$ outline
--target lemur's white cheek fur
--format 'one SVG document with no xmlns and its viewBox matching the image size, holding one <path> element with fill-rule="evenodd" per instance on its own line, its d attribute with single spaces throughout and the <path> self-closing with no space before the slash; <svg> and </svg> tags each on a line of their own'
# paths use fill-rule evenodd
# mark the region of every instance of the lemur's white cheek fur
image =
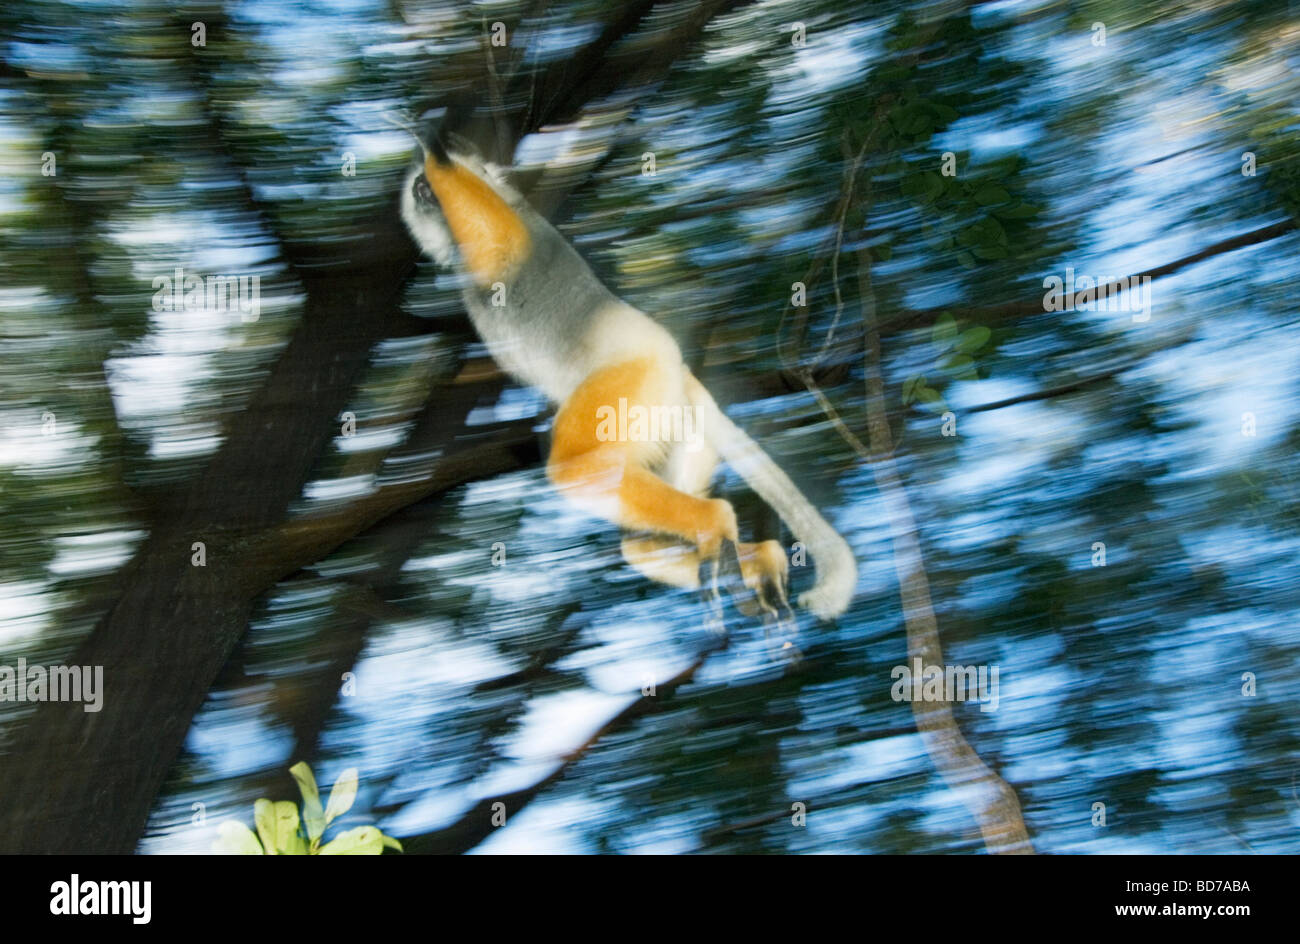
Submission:
<svg viewBox="0 0 1300 944">
<path fill-rule="evenodd" d="M 449 230 L 434 213 L 426 212 L 417 206 L 413 190 L 413 184 L 420 171 L 417 169 L 408 176 L 401 200 L 401 213 L 403 220 L 422 250 L 442 266 L 449 267 L 454 266 L 456 259 L 455 247 Z"/>
</svg>

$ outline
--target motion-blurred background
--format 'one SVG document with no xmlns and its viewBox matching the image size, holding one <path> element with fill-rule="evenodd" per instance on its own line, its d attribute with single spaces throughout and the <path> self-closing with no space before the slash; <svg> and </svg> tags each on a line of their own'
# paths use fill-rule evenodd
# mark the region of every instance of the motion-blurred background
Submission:
<svg viewBox="0 0 1300 944">
<path fill-rule="evenodd" d="M 324 784 L 357 766 L 362 790 L 344 825 L 375 822 L 414 852 L 982 852 L 974 786 L 954 787 L 890 673 L 933 639 L 945 663 L 999 667 L 998 709 L 957 703 L 952 714 L 975 754 L 1015 792 L 1032 845 L 1043 852 L 1286 852 L 1300 849 L 1297 403 L 1300 176 L 1300 5 L 1275 2 L 593 2 L 29 2 L 0 9 L 0 663 L 104 665 L 104 709 L 0 701 L 0 830 L 5 848 L 206 852 L 221 819 L 251 823 L 254 798 L 297 799 L 287 768 L 306 759 Z M 614 529 L 565 505 L 544 481 L 546 403 L 498 375 L 469 330 L 452 276 L 417 258 L 394 209 L 412 142 L 391 124 L 472 99 L 457 133 L 503 165 L 617 292 L 670 325 L 703 380 L 847 536 L 862 564 L 855 604 L 837 626 L 801 623 L 805 661 L 796 671 L 768 658 L 760 627 L 738 620 L 726 648 L 715 652 L 694 596 L 650 584 L 622 563 Z M 171 305 L 176 269 L 185 277 L 241 279 L 257 305 Z M 1149 275 L 1112 305 L 1043 303 L 1066 278 Z M 751 530 L 790 541 L 729 471 L 719 483 Z"/>
</svg>

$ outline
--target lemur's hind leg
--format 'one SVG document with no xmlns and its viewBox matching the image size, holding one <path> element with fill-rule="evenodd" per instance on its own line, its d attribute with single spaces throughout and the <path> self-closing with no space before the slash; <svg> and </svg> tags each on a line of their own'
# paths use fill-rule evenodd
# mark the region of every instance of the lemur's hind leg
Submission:
<svg viewBox="0 0 1300 944">
<path fill-rule="evenodd" d="M 623 555 L 628 564 L 649 579 L 684 589 L 699 589 L 700 557 L 694 547 L 674 538 L 660 535 L 626 534 L 622 541 Z M 668 443 L 661 473 L 662 477 L 677 489 L 697 497 L 706 497 L 719 458 L 711 444 L 699 437 L 692 424 L 692 441 Z"/>
<path fill-rule="evenodd" d="M 698 589 L 700 585 L 700 557 L 694 549 L 675 539 L 656 535 L 628 534 L 622 539 L 623 556 L 631 566 L 650 579 L 685 589 Z M 742 611 L 751 616 L 763 609 L 789 608 L 786 599 L 788 563 L 782 546 L 775 539 L 756 543 L 736 542 L 737 557 L 744 583 L 752 593 L 752 599 L 738 601 Z M 699 497 L 706 497 L 718 462 L 717 450 L 699 432 L 698 425 L 692 422 L 688 428 L 692 435 L 670 444 L 663 465 L 662 477 L 681 491 Z"/>
<path fill-rule="evenodd" d="M 690 544 L 701 558 L 715 558 L 724 540 L 738 539 L 735 512 L 727 501 L 690 494 L 669 484 L 649 469 L 665 455 L 665 442 L 651 439 L 631 421 L 624 430 L 621 416 L 634 417 L 638 407 L 650 414 L 661 409 L 686 406 L 681 367 L 651 357 L 607 366 L 590 375 L 560 408 L 554 424 L 548 474 L 559 489 L 584 507 L 629 530 L 638 530 L 679 538 Z"/>
</svg>

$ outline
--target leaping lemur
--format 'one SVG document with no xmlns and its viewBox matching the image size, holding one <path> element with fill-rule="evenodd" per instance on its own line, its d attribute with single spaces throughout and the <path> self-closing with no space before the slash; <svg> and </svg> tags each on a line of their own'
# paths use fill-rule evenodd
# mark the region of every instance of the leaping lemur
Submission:
<svg viewBox="0 0 1300 944">
<path fill-rule="evenodd" d="M 549 479 L 575 504 L 626 529 L 621 548 L 628 563 L 651 579 L 684 588 L 700 587 L 700 564 L 714 561 L 733 542 L 745 584 L 762 600 L 785 602 L 789 562 L 779 542 L 741 543 L 732 504 L 707 494 L 720 455 L 780 516 L 812 556 L 817 570 L 815 585 L 798 598 L 801 605 L 823 619 L 835 618 L 849 606 L 858 575 L 853 552 L 784 473 L 720 408 L 683 362 L 682 351 L 667 330 L 649 316 L 611 294 L 572 246 L 501 177 L 438 133 L 416 137 L 422 147 L 401 194 L 401 217 L 421 248 L 440 263 L 464 272 L 464 301 L 472 322 L 497 363 L 517 379 L 538 389 L 557 407 L 547 468 Z M 640 408 L 642 418 L 654 410 L 691 418 L 702 442 L 683 442 L 677 431 L 645 426 L 610 429 L 610 416 L 634 414 Z"/>
</svg>

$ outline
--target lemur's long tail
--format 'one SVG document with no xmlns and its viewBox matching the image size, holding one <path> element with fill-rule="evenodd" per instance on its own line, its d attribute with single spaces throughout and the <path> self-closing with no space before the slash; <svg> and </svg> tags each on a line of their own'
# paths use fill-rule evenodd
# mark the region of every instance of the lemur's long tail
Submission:
<svg viewBox="0 0 1300 944">
<path fill-rule="evenodd" d="M 689 374 L 687 384 L 701 430 L 723 457 L 766 503 L 771 506 L 812 555 L 817 571 L 815 587 L 800 596 L 799 604 L 823 619 L 832 619 L 846 610 L 852 598 L 857 580 L 857 563 L 848 544 L 827 522 L 772 459 L 723 413 L 706 389 Z"/>
</svg>

